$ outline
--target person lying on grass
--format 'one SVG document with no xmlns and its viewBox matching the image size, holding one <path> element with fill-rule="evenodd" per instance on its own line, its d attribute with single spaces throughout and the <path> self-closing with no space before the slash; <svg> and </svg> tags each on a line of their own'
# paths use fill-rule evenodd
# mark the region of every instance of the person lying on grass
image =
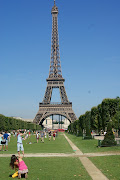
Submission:
<svg viewBox="0 0 120 180">
<path fill-rule="evenodd" d="M 18 157 L 14 155 L 12 155 L 11 158 L 10 165 L 13 170 L 15 167 L 15 172 L 18 168 L 18 179 L 21 179 L 21 175 L 24 174 L 26 179 L 28 175 L 28 168 L 25 163 L 22 159 L 21 157 Z"/>
</svg>

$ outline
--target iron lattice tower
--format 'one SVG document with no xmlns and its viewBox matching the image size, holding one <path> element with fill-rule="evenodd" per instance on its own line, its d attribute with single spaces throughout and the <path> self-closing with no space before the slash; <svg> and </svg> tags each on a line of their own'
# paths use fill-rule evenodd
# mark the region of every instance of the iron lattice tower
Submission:
<svg viewBox="0 0 120 180">
<path fill-rule="evenodd" d="M 73 103 L 69 102 L 65 89 L 64 84 L 65 79 L 62 76 L 61 66 L 59 48 L 58 27 L 58 9 L 55 3 L 55 0 L 54 1 L 54 5 L 51 12 L 52 16 L 52 34 L 51 53 L 51 58 L 50 63 L 49 76 L 46 81 L 47 81 L 47 85 L 44 97 L 42 103 L 39 103 L 39 110 L 34 119 L 33 122 L 41 124 L 48 116 L 55 115 L 61 115 L 67 118 L 70 122 L 74 122 L 77 118 L 74 113 L 72 109 L 72 104 Z M 61 103 L 51 103 L 52 92 L 53 88 L 59 88 L 61 100 Z"/>
</svg>

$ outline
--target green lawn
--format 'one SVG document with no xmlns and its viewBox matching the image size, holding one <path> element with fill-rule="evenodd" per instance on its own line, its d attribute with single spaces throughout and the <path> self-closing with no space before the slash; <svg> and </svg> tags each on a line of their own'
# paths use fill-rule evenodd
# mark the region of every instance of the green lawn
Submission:
<svg viewBox="0 0 120 180">
<path fill-rule="evenodd" d="M 47 180 L 76 180 L 78 179 L 87 180 L 91 179 L 78 158 L 72 157 L 51 157 L 27 158 L 25 156 L 24 160 L 27 165 L 29 169 L 29 178 L 27 179 L 34 180 L 40 180 L 38 179 Z M 59 134 L 55 141 L 46 139 L 44 143 L 38 142 L 40 143 L 36 143 L 36 140 L 35 135 L 32 135 L 31 138 L 24 141 L 23 142 L 25 150 L 25 153 L 72 153 L 74 152 L 64 136 L 59 133 Z M 90 160 L 111 180 L 120 180 L 120 170 L 119 172 L 120 164 L 120 156 L 106 156 L 104 157 L 91 157 Z M 83 138 L 74 136 L 75 135 L 66 134 L 71 141 L 84 153 L 100 152 L 115 151 L 119 151 L 120 153 L 120 147 L 113 147 L 99 148 L 97 147 L 98 143 L 98 140 L 83 140 L 81 139 Z M 13 173 L 14 173 L 14 171 L 10 169 L 9 165 L 10 159 L 11 158 L 5 157 L 1 157 L 0 160 L 0 179 L 6 180 L 13 179 L 8 176 Z M 0 154 L 13 154 L 17 153 L 17 138 L 13 137 L 12 137 L 8 147 L 8 151 L 1 151 Z M 32 144 L 28 144 L 31 140 Z"/>
<path fill-rule="evenodd" d="M 67 134 L 66 132 L 66 134 L 71 141 L 84 153 L 88 153 L 99 152 L 105 152 L 110 151 L 108 152 L 112 151 L 110 152 L 115 151 L 119 151 L 120 153 L 120 146 L 108 147 L 103 147 L 99 148 L 97 147 L 98 143 L 98 140 L 93 139 L 89 140 L 82 140 L 82 137 L 76 137 L 75 135 Z"/>
<path fill-rule="evenodd" d="M 89 158 L 102 172 L 107 176 L 109 180 L 120 180 L 120 156 L 106 156 L 102 157 L 91 157 Z"/>
<path fill-rule="evenodd" d="M 29 170 L 28 177 L 29 180 L 79 180 L 77 179 L 86 180 L 91 180 L 91 178 L 86 171 L 78 158 L 71 158 L 73 157 L 65 158 L 55 158 L 57 157 L 51 158 L 26 158 L 26 157 L 23 159 L 28 167 Z M 10 158 L 0 158 L 0 179 L 3 180 L 8 180 L 13 179 L 8 176 L 13 173 L 14 173 L 14 169 L 13 171 L 9 166 Z"/>
<path fill-rule="evenodd" d="M 40 139 L 38 144 L 37 142 L 36 144 L 36 136 L 34 135 L 31 136 L 31 138 L 24 141 L 23 142 L 24 147 L 25 151 L 25 153 L 73 153 L 73 151 L 71 147 L 63 135 L 59 134 L 55 141 L 53 141 L 52 137 L 50 142 L 48 138 L 46 138 L 44 143 L 41 143 Z M 13 137 L 11 137 L 10 143 L 8 145 L 8 151 L 0 151 L 0 154 L 6 154 L 4 153 L 9 154 L 7 153 L 12 154 L 18 153 L 17 152 L 17 138 Z M 32 143 L 33 144 L 29 144 L 30 140 Z"/>
</svg>

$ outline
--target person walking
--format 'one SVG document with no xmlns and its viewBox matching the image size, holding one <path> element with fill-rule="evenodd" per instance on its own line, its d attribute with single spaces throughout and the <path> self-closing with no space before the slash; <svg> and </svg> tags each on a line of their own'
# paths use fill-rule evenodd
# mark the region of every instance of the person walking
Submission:
<svg viewBox="0 0 120 180">
<path fill-rule="evenodd" d="M 44 133 L 45 132 L 41 131 L 41 142 L 45 143 L 44 142 Z"/>
<path fill-rule="evenodd" d="M 49 141 L 51 141 L 51 131 L 49 131 Z"/>
<path fill-rule="evenodd" d="M 8 136 L 7 131 L 5 131 L 5 135 L 4 133 L 3 137 L 6 142 L 3 146 L 3 151 L 9 151 L 8 150 L 8 142 L 9 134 Z M 5 150 L 5 146 L 6 146 L 6 150 Z"/>
<path fill-rule="evenodd" d="M 53 140 L 55 140 L 55 136 L 56 136 L 54 131 L 53 134 Z"/>
<path fill-rule="evenodd" d="M 47 134 L 45 130 L 45 138 L 47 138 Z"/>
<path fill-rule="evenodd" d="M 12 133 L 8 132 L 9 137 L 9 141 L 10 143 L 11 134 Z"/>
<path fill-rule="evenodd" d="M 37 142 L 38 144 L 39 138 L 39 133 L 37 131 L 36 136 Z"/>
</svg>

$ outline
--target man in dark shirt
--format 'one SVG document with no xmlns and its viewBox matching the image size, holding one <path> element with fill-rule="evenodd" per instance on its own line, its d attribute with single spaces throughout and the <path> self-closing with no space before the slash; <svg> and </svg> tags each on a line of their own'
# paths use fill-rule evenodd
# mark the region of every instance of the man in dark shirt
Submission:
<svg viewBox="0 0 120 180">
<path fill-rule="evenodd" d="M 51 131 L 49 131 L 49 141 L 51 141 Z"/>
<path fill-rule="evenodd" d="M 6 149 L 8 152 L 8 140 L 9 136 L 6 131 L 5 134 L 3 136 L 4 140 L 6 140 L 6 142 L 3 147 L 3 151 L 5 151 L 5 146 L 6 144 Z"/>
</svg>

